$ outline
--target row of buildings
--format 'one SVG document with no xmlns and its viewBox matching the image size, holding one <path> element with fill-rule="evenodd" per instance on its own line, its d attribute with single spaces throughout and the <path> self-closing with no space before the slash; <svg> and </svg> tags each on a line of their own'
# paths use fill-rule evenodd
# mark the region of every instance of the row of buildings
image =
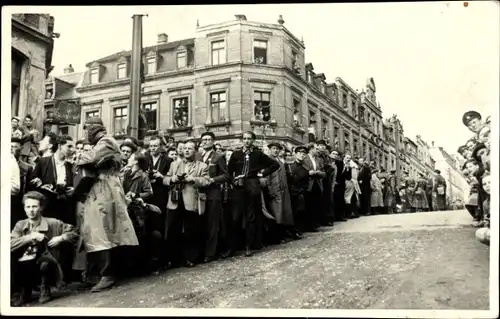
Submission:
<svg viewBox="0 0 500 319">
<path fill-rule="evenodd" d="M 397 169 L 401 172 L 408 172 L 412 177 L 432 172 L 437 164 L 431 155 L 431 147 L 418 136 L 413 140 L 404 135 L 403 126 L 396 115 L 384 120 L 380 104 L 377 100 L 374 78 L 368 78 L 360 93 L 338 76 L 332 82 L 305 59 L 305 44 L 287 29 L 281 16 L 276 25 L 248 21 L 244 15 L 236 15 L 234 20 L 205 26 L 196 26 L 194 38 L 170 42 L 167 34 L 159 34 L 157 44 L 143 48 L 144 82 L 142 86 L 141 108 L 146 116 L 149 135 L 162 130 L 178 139 L 197 138 L 203 131 L 212 131 L 223 146 L 239 145 L 243 131 L 252 130 L 257 134 L 259 141 L 281 141 L 290 146 L 316 139 L 325 139 L 340 150 L 356 157 L 362 156 L 388 170 Z M 126 134 L 130 87 L 130 75 L 131 51 L 121 51 L 88 63 L 84 72 L 75 72 L 71 64 L 66 68 L 63 75 L 46 77 L 43 113 L 60 120 L 52 128 L 78 139 L 83 137 L 83 122 L 90 117 L 99 116 L 118 140 Z"/>
</svg>

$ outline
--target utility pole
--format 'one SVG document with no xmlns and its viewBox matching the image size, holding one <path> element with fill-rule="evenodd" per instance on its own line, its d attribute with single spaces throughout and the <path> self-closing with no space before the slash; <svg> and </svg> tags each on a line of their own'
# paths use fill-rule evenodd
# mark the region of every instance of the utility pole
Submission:
<svg viewBox="0 0 500 319">
<path fill-rule="evenodd" d="M 132 16 L 133 22 L 132 51 L 131 60 L 130 83 L 130 94 L 128 110 L 128 135 L 138 138 L 139 128 L 139 116 L 141 97 L 142 73 L 142 20 L 143 14 L 137 14 Z"/>
<path fill-rule="evenodd" d="M 399 120 L 395 115 L 393 118 L 393 124 L 395 131 L 395 145 L 396 151 L 395 149 L 396 157 L 396 186 L 399 187 L 400 185 L 400 168 L 400 149 L 399 136 L 400 138 L 399 131 Z"/>
</svg>

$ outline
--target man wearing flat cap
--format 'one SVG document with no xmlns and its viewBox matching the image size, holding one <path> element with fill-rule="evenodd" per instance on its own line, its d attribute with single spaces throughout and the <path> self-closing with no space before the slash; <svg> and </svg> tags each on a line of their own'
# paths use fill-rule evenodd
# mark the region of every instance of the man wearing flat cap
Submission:
<svg viewBox="0 0 500 319">
<path fill-rule="evenodd" d="M 267 177 L 267 189 L 269 197 L 269 204 L 271 212 L 278 226 L 279 237 L 280 240 L 287 236 L 290 237 L 296 238 L 295 233 L 291 230 L 294 224 L 293 213 L 287 179 L 287 174 L 285 164 L 279 158 L 279 154 L 285 148 L 280 143 L 274 142 L 268 145 L 270 152 L 270 158 L 274 160 L 279 164 L 279 168 Z"/>
<path fill-rule="evenodd" d="M 83 200 L 83 204 L 77 207 L 78 213 L 83 215 L 83 222 L 80 226 L 81 236 L 77 246 L 77 253 L 83 247 L 87 253 L 90 260 L 96 257 L 96 263 L 100 271 L 101 279 L 90 291 L 99 292 L 112 287 L 115 283 L 117 262 L 114 256 L 117 246 L 138 246 L 138 240 L 128 213 L 123 187 L 119 178 L 122 156 L 118 145 L 115 139 L 107 134 L 105 126 L 100 118 L 94 117 L 87 120 L 84 127 L 87 132 L 88 139 L 93 148 L 88 152 L 82 153 L 76 161 L 75 165 L 93 172 L 99 178 L 95 178 Z"/>
<path fill-rule="evenodd" d="M 310 177 L 309 172 L 304 165 L 304 161 L 307 155 L 308 151 L 306 146 L 298 146 L 294 148 L 295 158 L 293 165 L 291 163 L 289 168 L 290 174 L 289 181 L 290 179 L 290 190 L 294 221 L 297 230 L 298 237 L 300 237 L 303 231 L 307 230 L 307 216 L 305 197 L 309 184 Z"/>
<path fill-rule="evenodd" d="M 479 132 L 484 125 L 482 118 L 480 113 L 476 111 L 467 111 L 469 112 L 465 112 L 462 118 L 462 120 L 463 124 L 469 128 L 472 132 L 477 133 Z"/>
</svg>

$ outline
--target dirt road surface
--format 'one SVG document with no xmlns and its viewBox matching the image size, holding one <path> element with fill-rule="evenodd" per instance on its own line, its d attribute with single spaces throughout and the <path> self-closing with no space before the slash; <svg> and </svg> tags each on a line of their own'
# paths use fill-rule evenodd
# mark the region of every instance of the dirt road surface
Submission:
<svg viewBox="0 0 500 319">
<path fill-rule="evenodd" d="M 470 227 L 471 221 L 470 215 L 464 211 L 370 216 L 348 221 L 306 236 L 301 240 L 267 248 L 250 258 L 238 257 L 189 268 L 169 270 L 156 277 L 145 277 L 125 282 L 113 289 L 99 294 L 81 293 L 72 293 L 48 303 L 46 307 L 147 307 L 170 308 L 268 308 L 389 309 L 438 309 L 487 310 L 489 306 L 489 248 L 475 240 L 475 228 Z"/>
</svg>

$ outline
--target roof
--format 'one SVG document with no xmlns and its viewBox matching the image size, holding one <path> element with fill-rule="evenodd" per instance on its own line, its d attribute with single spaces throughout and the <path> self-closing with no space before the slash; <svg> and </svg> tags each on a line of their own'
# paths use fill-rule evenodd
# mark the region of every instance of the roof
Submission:
<svg viewBox="0 0 500 319">
<path fill-rule="evenodd" d="M 71 72 L 73 73 L 64 74 L 56 76 L 55 77 L 56 79 L 61 80 L 65 82 L 76 86 L 77 85 L 78 85 L 81 79 L 83 72 Z"/>
<path fill-rule="evenodd" d="M 152 46 L 144 47 L 142 52 L 146 52 L 154 50 L 156 51 L 161 50 L 161 51 L 165 50 L 174 49 L 182 45 L 186 46 L 195 44 L 194 38 L 190 38 L 177 41 L 169 42 L 162 44 L 156 44 Z M 108 56 L 95 60 L 86 64 L 88 68 L 92 63 L 97 62 L 104 62 L 111 61 L 117 59 L 122 56 L 127 57 L 131 56 L 131 50 L 123 51 L 117 52 Z"/>
</svg>

